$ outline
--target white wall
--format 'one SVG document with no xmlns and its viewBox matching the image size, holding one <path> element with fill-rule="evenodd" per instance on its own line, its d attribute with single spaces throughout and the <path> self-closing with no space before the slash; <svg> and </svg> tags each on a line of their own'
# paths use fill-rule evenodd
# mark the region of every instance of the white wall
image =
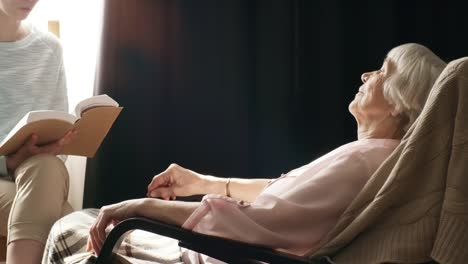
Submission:
<svg viewBox="0 0 468 264">
<path fill-rule="evenodd" d="M 70 112 L 74 112 L 74 106 L 81 100 L 93 95 L 96 61 L 100 44 L 100 39 L 102 27 L 103 5 L 103 0 L 40 0 L 28 19 L 32 23 L 37 27 L 47 32 L 49 20 L 57 20 L 60 24 L 60 38 L 64 52 L 64 61 L 67 78 Z M 82 209 L 85 172 L 86 158 L 73 156 L 69 156 L 67 160 L 66 165 L 70 173 L 70 189 L 69 200 L 75 210 Z"/>
</svg>

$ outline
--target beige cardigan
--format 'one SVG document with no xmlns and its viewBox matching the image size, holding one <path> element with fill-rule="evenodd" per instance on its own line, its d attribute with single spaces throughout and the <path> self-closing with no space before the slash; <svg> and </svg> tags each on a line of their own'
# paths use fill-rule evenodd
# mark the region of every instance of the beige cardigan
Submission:
<svg viewBox="0 0 468 264">
<path fill-rule="evenodd" d="M 381 263 L 419 263 L 434 260 L 441 263 L 453 264 L 468 263 L 468 57 L 450 62 L 436 82 L 421 115 L 394 152 L 375 173 L 338 221 L 336 225 L 323 241 L 319 250 L 310 254 L 313 257 L 323 255 L 332 256 L 333 262 L 350 264 Z"/>
</svg>

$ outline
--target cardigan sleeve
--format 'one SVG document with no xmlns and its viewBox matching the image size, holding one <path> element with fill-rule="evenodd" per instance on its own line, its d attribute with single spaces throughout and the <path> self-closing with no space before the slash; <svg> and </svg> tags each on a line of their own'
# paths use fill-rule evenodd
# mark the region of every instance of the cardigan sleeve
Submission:
<svg viewBox="0 0 468 264">
<path fill-rule="evenodd" d="M 361 152 L 352 152 L 337 157 L 325 167 L 323 167 L 318 171 L 305 171 L 303 177 L 285 177 L 271 185 L 250 204 L 219 195 L 205 195 L 201 206 L 188 218 L 183 227 L 198 232 L 266 246 L 278 249 L 284 249 L 293 253 L 300 254 L 316 246 L 320 240 L 333 227 L 336 220 L 365 184 L 371 173 L 367 163 Z M 276 184 L 278 188 L 273 191 L 267 190 Z"/>
</svg>

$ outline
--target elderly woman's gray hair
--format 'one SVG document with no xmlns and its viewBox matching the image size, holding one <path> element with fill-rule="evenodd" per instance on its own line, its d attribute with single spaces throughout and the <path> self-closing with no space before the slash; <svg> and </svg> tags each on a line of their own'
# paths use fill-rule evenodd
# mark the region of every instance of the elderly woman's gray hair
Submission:
<svg viewBox="0 0 468 264">
<path fill-rule="evenodd" d="M 406 132 L 416 119 L 422 110 L 428 95 L 433 85 L 438 77 L 445 67 L 446 63 L 425 46 L 413 43 L 407 43 L 394 48 L 388 53 L 387 57 L 394 65 L 395 70 L 384 83 L 383 88 L 383 93 L 386 99 L 395 106 L 396 110 L 400 113 L 406 122 L 403 129 Z"/>
</svg>

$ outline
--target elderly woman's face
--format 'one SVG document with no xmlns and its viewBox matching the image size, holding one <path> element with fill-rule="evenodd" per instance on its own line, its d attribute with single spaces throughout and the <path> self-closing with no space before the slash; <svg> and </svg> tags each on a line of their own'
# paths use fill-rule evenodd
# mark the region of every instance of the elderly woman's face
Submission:
<svg viewBox="0 0 468 264">
<path fill-rule="evenodd" d="M 361 79 L 363 83 L 360 87 L 353 101 L 350 103 L 349 108 L 350 112 L 360 121 L 366 121 L 377 120 L 391 113 L 393 108 L 389 102 L 384 98 L 383 91 L 383 84 L 390 75 L 392 73 L 393 65 L 390 60 L 386 59 L 380 69 L 372 72 L 367 72 L 362 74 Z"/>
</svg>

